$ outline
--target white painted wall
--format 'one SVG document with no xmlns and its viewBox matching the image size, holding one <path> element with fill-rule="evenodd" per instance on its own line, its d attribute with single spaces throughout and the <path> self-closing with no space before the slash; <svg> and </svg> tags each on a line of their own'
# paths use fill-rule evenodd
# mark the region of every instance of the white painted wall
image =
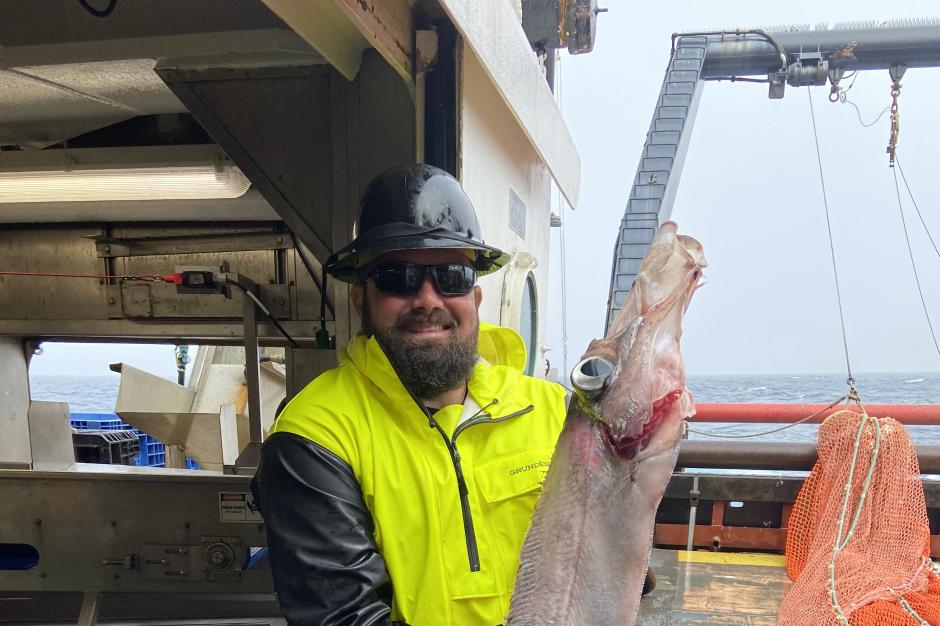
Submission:
<svg viewBox="0 0 940 626">
<path fill-rule="evenodd" d="M 485 241 L 513 254 L 513 262 L 498 273 L 481 279 L 485 295 L 480 314 L 482 320 L 519 329 L 520 302 L 526 274 L 533 271 L 538 289 L 538 343 L 546 336 L 548 267 L 550 218 L 550 174 L 487 75 L 479 59 L 468 46 L 463 46 L 459 100 L 460 130 L 460 179 L 479 216 Z M 525 237 L 520 236 L 510 228 L 510 189 L 524 202 L 526 208 Z M 543 376 L 544 355 L 540 348 L 536 354 L 536 375 Z"/>
</svg>

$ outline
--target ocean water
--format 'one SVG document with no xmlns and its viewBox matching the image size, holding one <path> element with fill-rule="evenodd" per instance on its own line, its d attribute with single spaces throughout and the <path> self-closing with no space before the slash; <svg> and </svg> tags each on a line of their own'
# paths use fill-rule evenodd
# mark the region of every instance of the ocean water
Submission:
<svg viewBox="0 0 940 626">
<path fill-rule="evenodd" d="M 697 402 L 786 403 L 829 403 L 847 393 L 846 376 L 842 374 L 804 375 L 773 375 L 755 376 L 739 375 L 717 376 L 689 376 L 687 385 Z M 856 373 L 856 387 L 864 404 L 916 403 L 940 403 L 940 372 L 902 373 Z M 694 426 L 696 430 L 721 434 L 754 434 L 776 429 L 785 424 L 738 424 L 704 423 Z M 801 424 L 779 432 L 752 438 L 759 441 L 815 442 L 818 424 Z M 908 426 L 908 431 L 915 443 L 940 444 L 940 426 Z M 705 435 L 690 433 L 691 439 L 711 439 Z"/>
<path fill-rule="evenodd" d="M 687 384 L 697 402 L 757 402 L 828 403 L 843 395 L 846 390 L 845 375 L 750 375 L 690 376 Z M 113 412 L 119 381 L 119 374 L 87 376 L 60 376 L 34 375 L 30 380 L 32 399 L 68 402 L 72 412 Z M 862 373 L 856 375 L 856 387 L 865 403 L 940 403 L 940 372 L 919 373 Z M 817 425 L 801 425 L 756 439 L 761 440 L 792 441 L 815 441 Z M 713 424 L 699 424 L 695 429 L 726 434 L 742 432 L 756 433 L 777 428 L 782 425 Z M 914 440 L 920 443 L 940 443 L 940 427 L 913 426 L 908 428 Z M 693 434 L 694 439 L 708 438 Z"/>
<path fill-rule="evenodd" d="M 71 412 L 80 413 L 113 412 L 121 376 L 116 373 L 107 375 L 30 375 L 30 395 L 33 400 L 64 402 L 68 403 Z"/>
</svg>

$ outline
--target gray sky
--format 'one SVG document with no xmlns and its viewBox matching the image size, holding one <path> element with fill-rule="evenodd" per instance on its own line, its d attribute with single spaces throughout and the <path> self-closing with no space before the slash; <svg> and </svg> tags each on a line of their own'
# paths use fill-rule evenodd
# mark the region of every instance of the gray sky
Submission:
<svg viewBox="0 0 940 626">
<path fill-rule="evenodd" d="M 844 372 L 844 360 L 806 91 L 788 88 L 784 100 L 769 101 L 765 85 L 707 84 L 701 103 L 673 217 L 683 232 L 701 239 L 710 263 L 706 286 L 697 293 L 686 318 L 683 348 L 689 374 Z M 561 64 L 563 111 L 582 157 L 582 186 L 578 211 L 565 211 L 567 259 L 568 367 L 573 366 L 591 338 L 601 335 L 606 307 L 612 249 L 668 58 L 671 32 L 722 27 L 749 27 L 811 22 L 934 16 L 940 13 L 933 0 L 893 3 L 848 1 L 769 3 L 746 1 L 666 1 L 655 4 L 608 0 L 609 13 L 601 14 L 595 51 L 585 56 L 565 56 Z M 855 371 L 934 371 L 940 368 L 914 285 L 885 151 L 888 134 L 887 116 L 870 129 L 861 128 L 852 107 L 827 102 L 828 86 L 813 90 L 841 280 L 852 363 Z M 936 240 L 940 235 L 935 147 L 940 139 L 940 116 L 936 115 L 940 70 L 909 70 L 902 82 L 900 156 L 924 217 Z M 45 354 L 33 360 L 33 373 L 108 374 L 107 363 L 121 360 L 169 378 L 175 376 L 172 346 L 146 346 L 46 344 Z M 940 333 L 940 264 L 912 210 L 907 213 L 912 242 L 934 326 Z M 850 94 L 868 123 L 890 102 L 888 72 L 861 74 Z M 562 363 L 560 278 L 557 228 L 553 234 L 549 356 L 555 367 Z"/>
<path fill-rule="evenodd" d="M 116 380 L 120 375 L 110 372 L 108 365 L 114 362 L 123 362 L 165 378 L 176 380 L 177 373 L 173 346 L 161 345 L 49 343 L 43 344 L 43 354 L 33 357 L 30 366 L 30 375 L 92 375 L 113 376 Z M 195 348 L 190 353 L 190 358 L 195 360 Z"/>
<path fill-rule="evenodd" d="M 845 363 L 806 88 L 788 88 L 784 100 L 768 100 L 766 85 L 709 83 L 703 94 L 673 216 L 682 231 L 701 240 L 710 264 L 706 285 L 694 296 L 684 327 L 683 350 L 689 374 L 845 372 Z M 562 58 L 562 107 L 582 159 L 582 184 L 578 210 L 566 210 L 568 369 L 574 365 L 590 340 L 603 332 L 612 250 L 669 56 L 670 34 L 677 31 L 940 15 L 935 2 L 867 3 L 854 1 L 769 3 L 675 1 L 641 5 L 610 0 L 608 13 L 600 16 L 595 50 L 589 54 Z M 887 165 L 888 115 L 871 128 L 862 128 L 851 105 L 828 103 L 829 86 L 812 89 L 843 298 L 852 367 L 856 371 L 939 371 L 940 361 L 921 308 L 902 231 L 892 173 Z M 940 135 L 937 101 L 940 94 L 940 70 L 909 70 L 902 81 L 899 154 L 912 189 L 935 241 L 940 242 L 936 148 Z M 920 277 L 935 329 L 940 334 L 940 262 L 909 203 L 905 213 Z M 886 71 L 861 73 L 848 97 L 857 103 L 867 124 L 890 102 L 890 81 Z M 549 357 L 555 367 L 562 364 L 558 230 L 553 233 Z"/>
</svg>

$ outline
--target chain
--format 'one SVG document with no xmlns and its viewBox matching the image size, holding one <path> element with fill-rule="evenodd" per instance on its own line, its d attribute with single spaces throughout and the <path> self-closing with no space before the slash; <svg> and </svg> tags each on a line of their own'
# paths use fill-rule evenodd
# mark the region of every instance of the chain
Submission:
<svg viewBox="0 0 940 626">
<path fill-rule="evenodd" d="M 891 91 L 892 101 L 890 109 L 890 120 L 891 124 L 889 142 L 886 150 L 889 156 L 889 167 L 893 168 L 895 163 L 898 137 L 900 128 L 899 123 L 898 98 L 900 94 L 901 85 L 900 84 L 900 77 L 892 83 Z"/>
</svg>

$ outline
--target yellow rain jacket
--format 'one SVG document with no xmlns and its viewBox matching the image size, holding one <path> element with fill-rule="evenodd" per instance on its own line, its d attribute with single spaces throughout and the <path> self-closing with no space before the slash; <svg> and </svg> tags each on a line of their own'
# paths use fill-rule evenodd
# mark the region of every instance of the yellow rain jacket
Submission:
<svg viewBox="0 0 940 626">
<path fill-rule="evenodd" d="M 289 403 L 274 425 L 275 438 L 286 433 L 325 449 L 335 465 L 348 467 L 361 489 L 362 502 L 371 516 L 373 543 L 383 559 L 391 584 L 390 619 L 414 626 L 493 625 L 502 623 L 507 615 L 521 546 L 566 413 L 562 386 L 521 374 L 526 360 L 523 340 L 511 329 L 481 324 L 478 362 L 469 381 L 467 404 L 447 406 L 428 416 L 404 388 L 376 340 L 357 335 L 341 355 L 340 365 L 317 378 Z M 339 594 L 346 608 L 326 610 L 338 624 L 343 610 L 361 611 L 356 598 L 372 600 L 383 595 L 382 581 L 375 575 L 351 593 L 343 584 L 309 593 Z M 345 568 L 368 562 L 374 567 L 376 555 L 368 549 L 355 550 Z M 270 536 L 274 530 L 265 505 L 265 494 L 276 493 L 277 484 L 259 490 Z M 286 597 L 278 580 L 277 554 L 272 544 L 271 561 L 283 606 Z M 264 458 L 258 475 L 264 485 Z M 348 623 L 388 623 L 365 619 Z M 314 484 L 312 498 L 324 491 Z M 369 520 L 356 523 L 368 529 Z M 330 597 L 315 600 L 330 603 Z"/>
</svg>

